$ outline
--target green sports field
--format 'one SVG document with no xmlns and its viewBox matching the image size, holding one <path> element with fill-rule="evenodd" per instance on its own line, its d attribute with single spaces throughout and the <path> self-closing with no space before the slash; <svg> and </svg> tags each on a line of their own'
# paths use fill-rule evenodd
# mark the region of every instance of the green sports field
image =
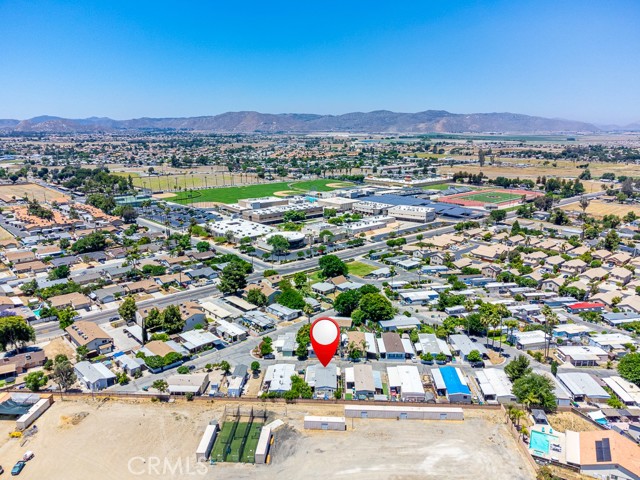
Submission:
<svg viewBox="0 0 640 480">
<path fill-rule="evenodd" d="M 329 191 L 338 188 L 351 186 L 353 184 L 346 182 L 341 182 L 330 179 L 318 179 L 314 180 L 288 183 L 284 182 L 260 184 L 247 186 L 242 186 L 208 189 L 191 191 L 178 193 L 176 196 L 169 199 L 170 201 L 184 204 L 196 202 L 216 202 L 228 204 L 235 203 L 239 200 L 249 198 L 254 198 L 273 195 L 277 192 L 305 193 L 309 191 Z"/>
<path fill-rule="evenodd" d="M 228 441 L 233 431 L 234 421 L 228 421 L 223 424 L 222 428 L 218 434 L 212 450 L 211 457 L 215 462 L 231 462 L 254 463 L 255 459 L 255 452 L 263 423 L 260 421 L 254 421 L 251 425 L 247 422 L 242 422 L 238 423 L 235 433 L 229 444 Z M 226 459 L 223 451 L 228 444 Z M 242 446 L 244 441 L 244 449 Z"/>
<path fill-rule="evenodd" d="M 516 194 L 504 192 L 487 191 L 489 192 L 470 193 L 472 194 L 459 196 L 455 197 L 461 200 L 467 200 L 476 201 L 484 203 L 497 203 L 495 204 L 517 200 L 522 199 L 522 194 Z"/>
<path fill-rule="evenodd" d="M 445 190 L 451 187 L 453 185 L 447 184 L 435 184 L 433 185 L 429 185 L 422 187 L 424 191 L 425 190 Z"/>
</svg>

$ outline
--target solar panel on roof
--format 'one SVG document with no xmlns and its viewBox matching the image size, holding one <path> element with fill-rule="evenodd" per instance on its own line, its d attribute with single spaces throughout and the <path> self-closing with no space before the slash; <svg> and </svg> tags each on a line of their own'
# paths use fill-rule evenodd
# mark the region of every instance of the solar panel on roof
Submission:
<svg viewBox="0 0 640 480">
<path fill-rule="evenodd" d="M 596 441 L 595 444 L 596 458 L 597 462 L 611 462 L 611 455 L 609 439 L 605 438 L 600 441 Z"/>
</svg>

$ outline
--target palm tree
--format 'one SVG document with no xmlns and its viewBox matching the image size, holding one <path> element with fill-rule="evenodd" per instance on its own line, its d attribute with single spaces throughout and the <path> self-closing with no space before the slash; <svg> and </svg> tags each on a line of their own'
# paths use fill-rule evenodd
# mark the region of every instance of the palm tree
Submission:
<svg viewBox="0 0 640 480">
<path fill-rule="evenodd" d="M 590 204 L 590 200 L 584 196 L 582 196 L 579 201 L 579 205 L 582 210 L 582 223 L 581 240 L 584 240 L 584 235 L 586 227 L 586 210 Z"/>
<path fill-rule="evenodd" d="M 541 311 L 545 318 L 544 332 L 545 334 L 545 358 L 548 358 L 549 354 L 551 338 L 552 338 L 553 330 L 559 322 L 557 314 L 553 312 L 549 306 L 545 305 Z"/>
<path fill-rule="evenodd" d="M 514 408 L 513 412 L 512 413 L 512 421 L 515 421 L 517 428 L 520 424 L 520 420 L 526 416 L 524 415 L 526 415 L 524 411 L 520 409 Z"/>
<path fill-rule="evenodd" d="M 522 403 L 528 410 L 533 405 L 538 405 L 540 402 L 540 400 L 535 393 L 531 392 L 523 399 Z"/>
</svg>

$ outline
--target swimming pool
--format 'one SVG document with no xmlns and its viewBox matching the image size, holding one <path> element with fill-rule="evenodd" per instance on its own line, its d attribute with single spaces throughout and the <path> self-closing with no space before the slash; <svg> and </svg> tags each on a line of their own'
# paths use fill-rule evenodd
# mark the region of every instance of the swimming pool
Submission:
<svg viewBox="0 0 640 480">
<path fill-rule="evenodd" d="M 549 455 L 550 446 L 549 435 L 546 434 L 539 431 L 533 430 L 530 435 L 530 439 L 529 448 L 540 452 Z"/>
</svg>

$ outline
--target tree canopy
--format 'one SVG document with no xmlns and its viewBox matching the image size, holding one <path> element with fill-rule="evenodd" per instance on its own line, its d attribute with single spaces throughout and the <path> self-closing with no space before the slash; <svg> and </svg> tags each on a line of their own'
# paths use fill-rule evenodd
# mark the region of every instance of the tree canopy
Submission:
<svg viewBox="0 0 640 480">
<path fill-rule="evenodd" d="M 6 351 L 7 347 L 18 348 L 22 348 L 29 342 L 35 341 L 35 331 L 21 316 L 8 316 L 0 318 L 0 348 L 2 351 Z"/>
<path fill-rule="evenodd" d="M 319 266 L 321 270 L 322 275 L 326 278 L 331 278 L 342 275 L 348 275 L 348 267 L 340 258 L 335 255 L 325 255 L 320 258 L 319 262 Z"/>
<path fill-rule="evenodd" d="M 529 373 L 514 381 L 512 389 L 513 393 L 518 401 L 528 407 L 539 407 L 548 412 L 555 411 L 557 405 L 554 390 L 555 386 L 553 380 L 545 375 Z"/>
<path fill-rule="evenodd" d="M 634 383 L 640 387 L 640 353 L 628 353 L 621 359 L 618 365 L 618 371 L 621 376 L 630 382 Z"/>
</svg>

